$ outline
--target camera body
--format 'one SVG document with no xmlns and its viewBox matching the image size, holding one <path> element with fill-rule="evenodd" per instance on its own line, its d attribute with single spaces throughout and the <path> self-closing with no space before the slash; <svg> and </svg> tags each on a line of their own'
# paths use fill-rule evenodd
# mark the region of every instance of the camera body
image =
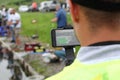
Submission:
<svg viewBox="0 0 120 80">
<path fill-rule="evenodd" d="M 74 29 L 70 28 L 67 28 L 63 29 L 54 29 L 51 31 L 52 45 L 54 47 L 65 47 L 78 46 L 80 45 L 80 43 L 76 37 L 75 32 L 74 34 Z"/>
</svg>

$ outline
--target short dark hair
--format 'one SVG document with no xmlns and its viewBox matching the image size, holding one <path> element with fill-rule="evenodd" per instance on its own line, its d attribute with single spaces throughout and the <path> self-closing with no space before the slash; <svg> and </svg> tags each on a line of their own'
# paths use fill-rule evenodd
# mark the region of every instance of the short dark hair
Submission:
<svg viewBox="0 0 120 80">
<path fill-rule="evenodd" d="M 90 26 L 90 30 L 93 30 L 91 31 L 96 30 L 100 28 L 101 28 L 101 26 L 105 24 L 106 25 L 108 26 L 105 26 L 110 28 L 108 29 L 116 30 L 120 30 L 118 28 L 120 28 L 120 27 L 118 27 L 118 24 L 120 24 L 120 9 L 116 11 L 112 11 L 108 9 L 102 9 L 98 10 L 100 9 L 97 10 L 97 8 L 93 8 L 85 5 L 83 5 L 80 3 L 75 3 L 78 1 L 78 2 L 82 1 L 86 1 L 87 3 L 91 1 L 97 1 L 95 2 L 99 1 L 97 2 L 101 1 L 106 2 L 111 2 L 116 3 L 120 2 L 120 0 L 71 0 L 73 1 L 73 3 L 79 4 L 81 9 L 86 17 L 86 18 L 88 21 Z"/>
<path fill-rule="evenodd" d="M 94 9 L 98 10 L 107 11 L 120 11 L 120 0 L 72 0 L 72 2 L 76 3 L 82 6 Z"/>
</svg>

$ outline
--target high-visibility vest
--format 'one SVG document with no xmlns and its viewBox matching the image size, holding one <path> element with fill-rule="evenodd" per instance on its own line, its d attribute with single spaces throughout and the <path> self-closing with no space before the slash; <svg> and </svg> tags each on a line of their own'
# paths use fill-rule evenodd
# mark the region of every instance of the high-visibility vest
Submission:
<svg viewBox="0 0 120 80">
<path fill-rule="evenodd" d="M 54 76 L 51 77 L 45 80 L 120 80 L 120 60 L 117 60 L 106 62 L 95 64 L 83 64 L 79 62 L 81 61 L 75 60 L 73 64 L 72 65 L 65 68 L 64 69 L 63 71 L 59 73 Z"/>
</svg>

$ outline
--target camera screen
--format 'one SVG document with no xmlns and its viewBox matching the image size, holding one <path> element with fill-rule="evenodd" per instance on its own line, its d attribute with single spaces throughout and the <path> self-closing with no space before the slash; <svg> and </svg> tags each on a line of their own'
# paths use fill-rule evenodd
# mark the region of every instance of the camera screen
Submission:
<svg viewBox="0 0 120 80">
<path fill-rule="evenodd" d="M 75 46 L 80 45 L 80 44 L 77 38 L 76 37 L 76 36 L 73 29 L 64 29 L 62 30 L 55 30 L 55 34 L 56 40 L 55 39 L 56 43 L 56 46 L 63 46 L 61 47 L 68 46 Z"/>
</svg>

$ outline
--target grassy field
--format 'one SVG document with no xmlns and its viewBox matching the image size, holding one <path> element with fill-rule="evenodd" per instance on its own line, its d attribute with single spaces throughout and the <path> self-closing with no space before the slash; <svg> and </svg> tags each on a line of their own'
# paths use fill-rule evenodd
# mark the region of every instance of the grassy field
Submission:
<svg viewBox="0 0 120 80">
<path fill-rule="evenodd" d="M 30 37 L 31 36 L 34 34 L 40 35 L 39 36 L 39 40 L 43 42 L 43 43 L 47 43 L 51 44 L 51 30 L 55 28 L 56 28 L 56 23 L 51 23 L 51 19 L 55 17 L 53 16 L 55 16 L 53 12 L 49 13 L 42 13 L 38 12 L 32 13 L 33 12 L 29 13 L 31 12 L 27 13 L 21 13 L 22 21 L 22 35 Z M 69 13 L 68 16 L 68 23 L 71 23 L 71 19 Z M 35 23 L 31 23 L 33 22 L 31 21 L 35 19 L 37 22 Z"/>
</svg>

